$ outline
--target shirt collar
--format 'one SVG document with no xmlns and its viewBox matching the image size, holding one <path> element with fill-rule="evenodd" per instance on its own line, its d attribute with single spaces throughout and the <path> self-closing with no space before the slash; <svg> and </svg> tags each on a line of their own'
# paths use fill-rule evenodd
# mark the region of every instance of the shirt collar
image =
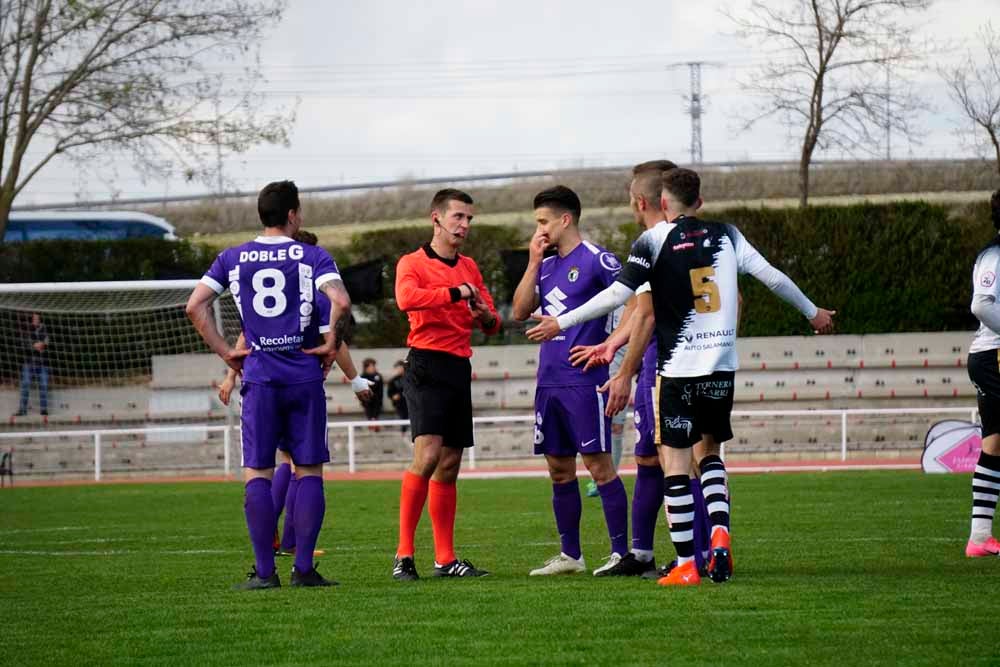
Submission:
<svg viewBox="0 0 1000 667">
<path fill-rule="evenodd" d="M 455 257 L 450 259 L 441 256 L 436 253 L 429 242 L 423 245 L 422 247 L 428 258 L 440 261 L 451 267 L 455 267 L 457 265 L 459 258 L 459 254 L 456 253 Z"/>
<path fill-rule="evenodd" d="M 294 240 L 286 236 L 266 236 L 260 235 L 253 241 L 261 244 L 274 245 L 294 242 Z"/>
</svg>

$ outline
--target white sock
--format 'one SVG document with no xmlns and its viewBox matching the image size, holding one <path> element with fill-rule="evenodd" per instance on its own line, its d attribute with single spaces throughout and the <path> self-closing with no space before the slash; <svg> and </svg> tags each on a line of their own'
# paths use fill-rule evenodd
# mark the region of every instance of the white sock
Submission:
<svg viewBox="0 0 1000 667">
<path fill-rule="evenodd" d="M 654 554 L 653 550 L 648 550 L 632 548 L 631 552 L 636 558 L 639 562 L 647 563 L 653 560 Z"/>
</svg>

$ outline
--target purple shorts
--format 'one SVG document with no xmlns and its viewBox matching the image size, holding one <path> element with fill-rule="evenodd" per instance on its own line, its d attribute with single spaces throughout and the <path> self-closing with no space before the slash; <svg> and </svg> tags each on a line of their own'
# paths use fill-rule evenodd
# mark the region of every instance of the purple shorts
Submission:
<svg viewBox="0 0 1000 667">
<path fill-rule="evenodd" d="M 658 456 L 657 450 L 654 438 L 655 426 L 655 415 L 653 402 L 655 394 L 655 386 L 648 386 L 637 383 L 634 404 L 634 421 L 636 432 L 635 456 Z"/>
<path fill-rule="evenodd" d="M 246 383 L 241 386 L 241 410 L 243 467 L 263 469 L 275 467 L 276 448 L 280 447 L 290 453 L 295 465 L 316 465 L 330 461 L 327 439 L 327 420 L 325 396 L 322 381 L 290 385 L 272 385 Z"/>
<path fill-rule="evenodd" d="M 565 457 L 575 457 L 577 453 L 586 454 L 611 453 L 611 420 L 604 416 L 606 394 L 598 394 L 595 386 L 568 386 L 564 387 L 536 387 L 535 410 L 536 424 L 534 434 L 534 453 Z"/>
</svg>

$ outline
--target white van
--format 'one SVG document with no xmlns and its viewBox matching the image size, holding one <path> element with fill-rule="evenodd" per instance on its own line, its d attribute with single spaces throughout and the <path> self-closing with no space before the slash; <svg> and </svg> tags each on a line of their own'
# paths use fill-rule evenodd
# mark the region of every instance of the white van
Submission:
<svg viewBox="0 0 1000 667">
<path fill-rule="evenodd" d="M 51 239 L 100 240 L 118 240 L 138 238 L 156 238 L 168 240 L 176 240 L 175 228 L 164 219 L 141 212 L 102 211 L 98 212 L 53 211 L 35 211 L 31 212 L 12 212 L 9 217 L 7 229 L 3 238 L 3 242 L 20 242 Z"/>
</svg>

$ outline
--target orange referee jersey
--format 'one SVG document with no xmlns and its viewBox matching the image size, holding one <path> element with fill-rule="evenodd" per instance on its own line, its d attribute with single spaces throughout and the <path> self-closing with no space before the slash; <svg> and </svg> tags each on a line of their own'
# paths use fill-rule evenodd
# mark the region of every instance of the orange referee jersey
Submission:
<svg viewBox="0 0 1000 667">
<path fill-rule="evenodd" d="M 474 326 L 479 326 L 478 321 L 474 320 L 468 302 L 459 298 L 457 288 L 464 282 L 476 288 L 496 320 L 492 328 L 482 330 L 488 335 L 498 333 L 502 324 L 491 296 L 486 288 L 481 274 L 474 260 L 459 253 L 454 260 L 439 256 L 428 243 L 417 250 L 401 257 L 396 267 L 395 297 L 398 307 L 408 315 L 411 330 L 406 343 L 411 348 L 440 351 L 466 358 L 471 357 L 471 332 Z"/>
</svg>

